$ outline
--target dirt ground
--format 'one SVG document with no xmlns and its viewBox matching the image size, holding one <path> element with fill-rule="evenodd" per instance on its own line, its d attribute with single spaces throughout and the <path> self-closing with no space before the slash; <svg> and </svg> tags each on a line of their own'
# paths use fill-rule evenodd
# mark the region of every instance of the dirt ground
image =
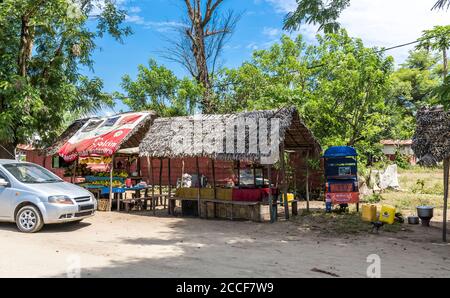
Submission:
<svg viewBox="0 0 450 298">
<path fill-rule="evenodd" d="M 328 277 L 332 274 L 342 277 L 365 277 L 368 266 L 367 257 L 373 253 L 381 257 L 381 277 L 450 277 L 450 246 L 440 242 L 442 232 L 438 227 L 424 228 L 420 226 L 408 227 L 396 233 L 381 231 L 379 235 L 369 233 L 349 234 L 325 234 L 298 221 L 281 221 L 274 224 L 170 217 L 163 215 L 155 217 L 146 212 L 126 214 L 125 213 L 97 213 L 95 217 L 78 224 L 55 225 L 46 227 L 38 234 L 19 234 L 13 224 L 0 223 L 0 277 L 65 277 L 76 272 L 77 264 L 81 265 L 81 277 Z"/>
</svg>

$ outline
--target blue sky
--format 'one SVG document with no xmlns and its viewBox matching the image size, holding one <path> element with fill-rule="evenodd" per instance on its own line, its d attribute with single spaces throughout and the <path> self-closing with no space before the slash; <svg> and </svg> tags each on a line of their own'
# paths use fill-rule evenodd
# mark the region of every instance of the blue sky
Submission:
<svg viewBox="0 0 450 298">
<path fill-rule="evenodd" d="M 134 34 L 124 39 L 124 44 L 120 44 L 108 37 L 98 40 L 98 49 L 94 54 L 94 73 L 88 73 L 104 79 L 105 92 L 121 91 L 120 84 L 121 78 L 125 73 L 135 77 L 138 64 L 145 64 L 152 58 L 172 69 L 176 75 L 181 77 L 187 74 L 181 67 L 162 58 L 160 53 L 169 45 L 166 38 L 181 21 L 185 7 L 182 0 L 117 0 L 118 4 L 128 11 L 127 24 L 132 27 Z M 450 23 L 450 12 L 431 12 L 430 9 L 436 0 L 352 0 L 352 5 L 343 14 L 340 21 L 353 37 L 361 37 L 367 46 L 387 47 L 412 41 L 418 38 L 423 30 L 428 29 L 435 25 L 441 25 Z M 296 7 L 295 0 L 226 0 L 223 9 L 230 9 L 243 14 L 232 38 L 226 47 L 222 59 L 223 66 L 230 67 L 236 67 L 246 60 L 250 59 L 252 51 L 269 47 L 278 40 L 283 33 L 282 26 L 284 15 Z M 313 26 L 305 26 L 298 33 L 303 34 L 308 42 L 313 42 L 318 29 Z M 409 48 L 404 48 L 389 52 L 395 58 L 397 63 L 402 63 L 407 56 Z M 127 108 L 118 103 L 115 112 Z"/>
</svg>

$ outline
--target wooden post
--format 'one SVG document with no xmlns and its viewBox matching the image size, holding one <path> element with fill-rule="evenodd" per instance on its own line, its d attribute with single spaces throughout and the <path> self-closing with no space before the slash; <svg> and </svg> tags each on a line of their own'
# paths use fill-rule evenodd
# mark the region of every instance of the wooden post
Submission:
<svg viewBox="0 0 450 298">
<path fill-rule="evenodd" d="M 217 198 L 216 180 L 215 166 L 215 162 L 214 159 L 211 159 L 212 165 L 212 172 L 213 180 L 214 196 L 214 200 L 218 199 Z"/>
<path fill-rule="evenodd" d="M 114 155 L 113 155 L 111 160 L 110 169 L 110 181 L 109 198 L 109 211 L 112 211 L 112 206 L 113 194 L 113 185 L 112 187 L 113 182 L 113 178 L 114 162 Z"/>
<path fill-rule="evenodd" d="M 155 190 L 155 183 L 153 167 L 153 159 L 151 156 L 150 161 L 150 170 L 151 174 L 152 192 L 152 207 L 153 213 L 155 216 L 156 212 L 156 207 Z"/>
<path fill-rule="evenodd" d="M 212 170 L 213 182 L 214 196 L 214 200 L 217 200 L 217 193 L 216 180 L 215 163 L 214 159 L 211 159 L 212 165 Z M 213 216 L 215 219 L 216 215 L 216 202 L 214 202 L 213 205 L 214 212 Z M 205 207 L 208 208 L 208 206 Z"/>
<path fill-rule="evenodd" d="M 294 190 L 295 200 L 298 200 L 299 195 L 298 195 L 297 180 L 297 172 L 298 164 L 296 164 L 295 168 L 294 166 L 293 174 L 294 186 Z M 299 154 L 295 153 L 295 158 L 298 163 L 298 155 Z"/>
<path fill-rule="evenodd" d="M 310 210 L 310 201 L 309 184 L 309 151 L 308 149 L 306 156 L 306 163 L 305 161 L 306 167 L 306 192 L 307 208 L 307 212 L 311 211 Z"/>
<path fill-rule="evenodd" d="M 237 185 L 240 189 L 240 162 L 238 159 L 237 164 Z"/>
<path fill-rule="evenodd" d="M 287 182 L 285 160 L 285 155 L 284 146 L 282 143 L 280 150 L 280 163 L 282 183 L 281 183 L 283 191 L 282 192 L 282 196 L 284 205 L 285 215 L 285 219 L 288 220 L 289 218 L 289 205 L 288 201 L 287 192 L 288 187 Z"/>
<path fill-rule="evenodd" d="M 264 167 L 261 169 L 262 173 L 262 186 L 264 189 L 265 185 L 265 174 Z"/>
<path fill-rule="evenodd" d="M 256 167 L 254 163 L 253 165 L 253 173 L 254 187 L 257 188 L 257 184 L 256 171 Z"/>
<path fill-rule="evenodd" d="M 159 204 L 163 205 L 162 204 L 162 177 L 163 163 L 163 159 L 161 158 L 158 160 L 160 161 L 159 176 L 159 193 L 160 197 L 159 200 Z"/>
<path fill-rule="evenodd" d="M 267 167 L 268 171 L 268 175 L 269 193 L 269 206 L 270 222 L 273 223 L 275 222 L 275 219 L 273 207 L 273 198 L 271 184 L 271 165 L 268 165 Z"/>
<path fill-rule="evenodd" d="M 447 210 L 448 206 L 449 186 L 449 175 L 450 161 L 450 157 L 448 157 L 444 159 L 444 199 L 443 220 L 443 241 L 447 243 Z"/>
<path fill-rule="evenodd" d="M 74 162 L 74 167 L 73 172 L 72 179 L 71 183 L 75 183 L 76 171 L 78 164 L 78 162 L 79 158 L 77 158 Z"/>
<path fill-rule="evenodd" d="M 172 159 L 168 158 L 168 199 L 167 197 L 168 203 L 168 214 L 171 214 L 171 207 L 172 201 L 171 198 L 170 200 L 172 191 L 171 184 L 171 160 Z"/>
<path fill-rule="evenodd" d="M 185 171 L 185 164 L 184 159 L 182 159 L 182 163 L 181 174 L 181 186 L 183 182 L 183 178 Z"/>
<path fill-rule="evenodd" d="M 197 188 L 197 192 L 198 210 L 198 216 L 201 217 L 201 192 L 200 187 L 201 189 L 200 174 L 199 165 L 199 161 L 198 157 L 196 157 L 196 161 L 197 179 L 197 184 L 198 182 Z"/>
<path fill-rule="evenodd" d="M 147 183 L 147 187 L 145 193 L 145 197 L 148 198 L 148 186 L 150 185 L 151 181 L 151 167 L 150 160 L 149 156 L 146 157 L 147 165 L 147 176 L 148 174 Z M 147 208 L 145 209 L 148 209 L 148 205 L 146 203 Z M 146 198 L 146 202 L 148 203 L 148 201 Z"/>
<path fill-rule="evenodd" d="M 136 170 L 137 172 L 139 177 L 142 177 L 141 168 L 141 161 L 139 156 L 137 157 Z"/>
</svg>

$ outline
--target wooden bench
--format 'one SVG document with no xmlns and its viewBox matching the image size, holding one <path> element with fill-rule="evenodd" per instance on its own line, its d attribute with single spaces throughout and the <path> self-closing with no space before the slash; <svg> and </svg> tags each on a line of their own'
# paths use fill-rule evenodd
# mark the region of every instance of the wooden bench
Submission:
<svg viewBox="0 0 450 298">
<path fill-rule="evenodd" d="M 131 199 L 128 199 L 122 200 L 122 204 L 124 205 L 125 209 L 126 212 L 130 212 L 130 211 L 133 207 L 137 207 L 140 210 L 146 210 L 147 208 L 146 199 L 144 198 L 135 198 Z"/>
</svg>

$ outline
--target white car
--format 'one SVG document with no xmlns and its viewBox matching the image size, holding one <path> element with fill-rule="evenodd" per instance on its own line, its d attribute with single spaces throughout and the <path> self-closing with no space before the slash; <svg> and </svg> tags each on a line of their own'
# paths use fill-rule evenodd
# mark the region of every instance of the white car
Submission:
<svg viewBox="0 0 450 298">
<path fill-rule="evenodd" d="M 70 183 L 65 182 L 53 173 L 42 167 L 32 163 L 13 160 L 4 160 L 0 159 L 0 221 L 9 222 L 15 222 L 19 230 L 26 233 L 33 233 L 38 231 L 42 228 L 44 224 L 49 224 L 69 222 L 79 222 L 86 218 L 93 216 L 97 207 L 97 203 L 93 194 L 83 188 Z"/>
</svg>

